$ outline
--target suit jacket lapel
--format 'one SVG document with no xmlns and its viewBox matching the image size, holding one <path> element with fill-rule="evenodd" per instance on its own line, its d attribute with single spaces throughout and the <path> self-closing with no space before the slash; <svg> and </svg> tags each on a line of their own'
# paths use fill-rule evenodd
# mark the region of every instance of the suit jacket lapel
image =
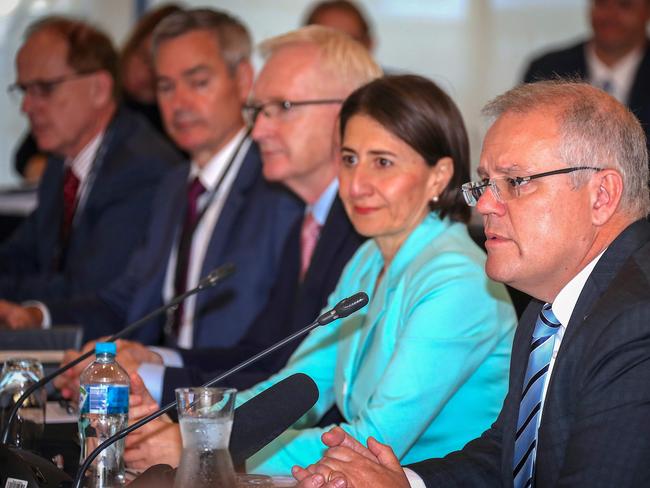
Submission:
<svg viewBox="0 0 650 488">
<path fill-rule="evenodd" d="M 564 335 L 558 357 L 560 356 L 562 349 L 566 348 L 593 309 L 598 299 L 608 287 L 627 259 L 650 238 L 650 227 L 644 220 L 640 220 L 627 227 L 610 245 L 590 275 L 579 297 Z"/>
<path fill-rule="evenodd" d="M 568 434 L 561 420 L 554 417 L 554 413 L 562 410 L 561 403 L 570 393 L 571 385 L 567 384 L 565 372 L 578 371 L 580 356 L 580 345 L 575 342 L 579 332 L 592 313 L 602 315 L 618 308 L 607 303 L 601 297 L 609 287 L 629 257 L 638 249 L 645 244 L 650 236 L 650 226 L 644 221 L 637 221 L 628 227 L 608 248 L 595 267 L 584 286 L 575 307 L 560 346 L 555 365 L 555 370 L 550 379 L 543 409 L 542 424 L 540 428 L 539 452 L 544 452 L 538 463 L 538 472 L 548 476 L 558 473 L 563 461 L 563 451 L 551 448 L 555 444 L 562 444 Z M 608 293 L 607 301 L 614 299 L 620 303 L 620 298 Z"/>
<path fill-rule="evenodd" d="M 236 223 L 247 199 L 247 195 L 257 180 L 260 172 L 261 164 L 257 146 L 253 143 L 247 152 L 237 175 L 234 180 L 220 214 L 214 226 L 203 264 L 201 276 L 204 276 L 214 268 L 223 264 L 223 254 L 233 227 Z M 200 328 L 200 313 L 203 302 L 208 299 L 210 295 L 204 293 L 197 296 L 195 316 L 194 338 L 196 338 Z"/>
</svg>

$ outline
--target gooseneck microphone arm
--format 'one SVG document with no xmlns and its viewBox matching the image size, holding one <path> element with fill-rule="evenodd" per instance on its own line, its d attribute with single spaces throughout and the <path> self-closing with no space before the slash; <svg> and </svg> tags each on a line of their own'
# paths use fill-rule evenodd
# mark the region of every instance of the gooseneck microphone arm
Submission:
<svg viewBox="0 0 650 488">
<path fill-rule="evenodd" d="M 344 318 L 368 304 L 368 297 L 366 293 L 359 292 L 341 301 L 332 309 L 322 314 L 312 323 L 232 368 L 204 384 L 203 387 L 210 387 L 296 339 L 308 333 L 317 327 L 328 324 L 340 318 Z M 94 460 L 103 450 L 142 426 L 168 412 L 176 406 L 177 402 L 173 401 L 160 409 L 117 433 L 103 442 L 88 455 L 79 469 L 72 488 L 80 488 L 84 474 Z"/>
<path fill-rule="evenodd" d="M 208 288 L 213 287 L 236 271 L 233 263 L 227 263 L 215 269 L 202 279 L 196 287 L 179 295 L 166 304 L 160 307 L 134 322 L 119 332 L 109 337 L 105 342 L 112 342 L 127 335 L 136 330 L 148 321 L 169 309 L 177 306 L 188 297 Z M 38 389 L 42 387 L 58 376 L 82 362 L 94 354 L 94 350 L 91 349 L 85 353 L 56 370 L 52 373 L 44 377 L 29 387 L 20 397 L 13 407 L 7 419 L 2 435 L 1 442 L 7 445 L 10 429 L 13 421 L 16 416 L 18 411 L 28 397 Z"/>
</svg>

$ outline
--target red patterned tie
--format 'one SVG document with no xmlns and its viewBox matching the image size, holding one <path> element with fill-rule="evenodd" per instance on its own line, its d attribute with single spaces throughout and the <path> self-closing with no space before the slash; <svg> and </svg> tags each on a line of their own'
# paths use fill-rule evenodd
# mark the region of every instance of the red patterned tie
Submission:
<svg viewBox="0 0 650 488">
<path fill-rule="evenodd" d="M 191 255 L 191 249 L 192 239 L 200 214 L 198 210 L 198 199 L 206 190 L 197 176 L 191 183 L 188 188 L 187 195 L 187 205 L 184 223 L 179 241 L 175 274 L 174 287 L 174 292 L 175 296 L 182 294 L 187 290 L 187 277 Z M 182 302 L 175 311 L 174 316 L 173 331 L 177 337 L 179 331 L 183 314 L 183 306 Z"/>
<path fill-rule="evenodd" d="M 301 259 L 300 280 L 303 280 L 308 268 L 320 234 L 321 226 L 316 220 L 310 211 L 304 218 L 301 231 Z"/>
<path fill-rule="evenodd" d="M 61 231 L 62 242 L 64 249 L 67 245 L 72 227 L 73 220 L 77 204 L 77 193 L 79 188 L 80 182 L 79 178 L 74 173 L 70 167 L 65 168 L 63 183 L 63 215 Z"/>
</svg>

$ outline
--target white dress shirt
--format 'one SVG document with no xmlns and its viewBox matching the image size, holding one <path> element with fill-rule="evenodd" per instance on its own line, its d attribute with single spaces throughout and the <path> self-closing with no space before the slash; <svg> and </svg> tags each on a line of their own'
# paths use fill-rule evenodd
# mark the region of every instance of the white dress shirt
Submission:
<svg viewBox="0 0 650 488">
<path fill-rule="evenodd" d="M 553 371 L 554 365 L 561 343 L 575 306 L 587 280 L 605 251 L 603 251 L 587 265 L 573 278 L 563 287 L 556 297 L 552 305 L 552 311 L 560 323 L 560 329 L 556 332 L 554 344 L 548 372 L 545 378 L 542 395 L 542 405 L 543 407 L 549 381 Z M 411 488 L 427 488 L 421 477 L 416 473 L 408 468 L 404 468 L 405 473 L 409 481 Z M 543 409 L 540 415 L 540 420 L 543 413 Z"/>
<path fill-rule="evenodd" d="M 243 128 L 233 139 L 201 169 L 193 162 L 188 177 L 188 182 L 198 177 L 207 191 L 198 200 L 199 213 L 208 204 L 210 204 L 196 228 L 192 240 L 186 285 L 188 290 L 194 288 L 200 280 L 203 263 L 213 232 L 231 188 L 251 144 L 250 140 L 244 141 L 236 155 L 235 153 L 246 133 Z M 159 354 L 164 364 L 141 363 L 138 372 L 152 396 L 159 404 L 161 400 L 165 367 L 183 367 L 182 356 L 173 349 L 158 347 L 150 347 L 150 350 Z M 191 348 L 193 344 L 193 327 L 196 302 L 196 294 L 185 300 L 177 345 L 182 348 Z M 174 284 L 177 256 L 177 242 L 169 259 L 163 287 L 163 298 L 166 303 L 174 297 Z M 210 202 L 210 194 L 224 173 L 227 164 L 232 157 L 236 158 Z M 177 241 L 180 235 L 180 229 L 177 235 Z"/>
<path fill-rule="evenodd" d="M 589 83 L 599 88 L 604 88 L 605 84 L 609 83 L 611 87 L 609 91 L 618 101 L 624 104 L 628 103 L 631 89 L 635 79 L 636 74 L 644 52 L 642 48 L 635 49 L 620 60 L 613 66 L 609 67 L 600 60 L 596 54 L 592 43 L 588 43 L 585 48 L 586 59 L 589 76 Z"/>
<path fill-rule="evenodd" d="M 214 229 L 234 181 L 240 169 L 251 142 L 250 140 L 244 142 L 237 155 L 235 153 L 245 135 L 245 129 L 241 129 L 237 135 L 202 168 L 192 162 L 188 178 L 189 183 L 197 176 L 206 190 L 198 199 L 198 211 L 202 212 L 205 206 L 209 204 L 195 230 L 192 238 L 186 285 L 187 290 L 194 288 L 200 280 L 203 263 Z M 188 349 L 193 346 L 193 330 L 196 295 L 192 295 L 184 301 L 183 310 L 177 343 L 179 347 Z M 174 281 L 176 268 L 178 239 L 180 235 L 180 229 L 177 233 L 177 242 L 170 256 L 163 288 L 163 298 L 166 303 L 174 297 Z M 210 196 L 226 169 L 227 163 L 235 156 L 233 163 L 213 197 L 208 203 Z"/>
</svg>

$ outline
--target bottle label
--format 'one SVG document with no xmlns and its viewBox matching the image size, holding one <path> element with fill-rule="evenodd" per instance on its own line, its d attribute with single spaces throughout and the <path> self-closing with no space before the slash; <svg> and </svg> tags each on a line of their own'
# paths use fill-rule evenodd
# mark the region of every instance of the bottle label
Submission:
<svg viewBox="0 0 650 488">
<path fill-rule="evenodd" d="M 80 412 L 82 414 L 88 413 L 93 414 L 128 414 L 129 389 L 128 385 L 95 384 L 90 385 L 80 385 L 80 403 L 81 407 Z"/>
</svg>

